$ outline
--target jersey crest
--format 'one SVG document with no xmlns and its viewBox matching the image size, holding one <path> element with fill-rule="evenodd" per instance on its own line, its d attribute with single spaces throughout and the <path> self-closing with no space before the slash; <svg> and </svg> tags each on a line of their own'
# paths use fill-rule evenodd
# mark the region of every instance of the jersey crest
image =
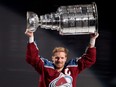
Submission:
<svg viewBox="0 0 116 87">
<path fill-rule="evenodd" d="M 58 77 L 51 82 L 49 86 L 50 87 L 72 87 L 72 80 L 73 80 L 69 73 L 64 74 L 62 73 L 58 76 L 60 77 Z M 67 71 L 67 70 L 66 69 L 66 71 Z"/>
</svg>

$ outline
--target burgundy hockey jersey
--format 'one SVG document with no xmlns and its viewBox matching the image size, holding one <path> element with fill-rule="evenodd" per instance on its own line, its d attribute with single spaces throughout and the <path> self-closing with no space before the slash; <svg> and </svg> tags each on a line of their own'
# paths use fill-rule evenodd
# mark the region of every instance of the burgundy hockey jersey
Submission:
<svg viewBox="0 0 116 87">
<path fill-rule="evenodd" d="M 96 60 L 96 50 L 95 46 L 94 48 L 88 48 L 86 52 L 79 58 L 72 59 L 65 64 L 65 68 L 61 71 L 63 72 L 59 72 L 55 70 L 55 67 L 53 63 L 45 58 L 41 57 L 39 53 L 39 50 L 36 44 L 35 43 L 35 42 L 31 43 L 28 43 L 27 48 L 26 57 L 26 61 L 34 67 L 36 71 L 40 74 L 40 77 L 38 87 L 76 87 L 76 80 L 79 73 L 86 68 L 87 68 L 94 64 Z"/>
</svg>

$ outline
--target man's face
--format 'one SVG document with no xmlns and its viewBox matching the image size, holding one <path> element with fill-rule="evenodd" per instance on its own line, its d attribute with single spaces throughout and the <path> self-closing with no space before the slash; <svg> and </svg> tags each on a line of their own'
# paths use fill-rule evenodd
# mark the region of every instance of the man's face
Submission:
<svg viewBox="0 0 116 87">
<path fill-rule="evenodd" d="M 59 69 L 63 68 L 67 59 L 65 52 L 57 52 L 53 55 L 55 56 L 52 56 L 52 60 L 55 65 L 57 69 Z"/>
</svg>

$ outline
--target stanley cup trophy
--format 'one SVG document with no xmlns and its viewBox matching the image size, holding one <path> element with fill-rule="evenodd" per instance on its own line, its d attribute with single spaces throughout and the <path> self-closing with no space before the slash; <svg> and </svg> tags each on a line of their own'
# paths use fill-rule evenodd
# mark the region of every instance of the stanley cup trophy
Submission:
<svg viewBox="0 0 116 87">
<path fill-rule="evenodd" d="M 55 12 L 53 12 L 49 14 L 41 15 L 38 17 L 39 16 L 35 13 L 31 11 L 27 11 L 27 27 L 31 32 L 35 32 L 39 26 L 40 27 L 46 29 L 56 30 L 58 31 L 60 35 L 72 35 L 89 34 L 93 33 L 98 32 L 98 16 L 97 7 L 95 2 L 91 3 L 93 4 L 86 4 L 74 5 L 62 6 L 58 7 L 57 11 Z"/>
</svg>

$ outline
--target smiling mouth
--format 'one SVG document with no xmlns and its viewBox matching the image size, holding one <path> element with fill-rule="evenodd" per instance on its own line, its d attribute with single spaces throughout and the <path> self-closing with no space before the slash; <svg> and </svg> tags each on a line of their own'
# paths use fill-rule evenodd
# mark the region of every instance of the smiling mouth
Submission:
<svg viewBox="0 0 116 87">
<path fill-rule="evenodd" d="M 55 63 L 58 64 L 58 65 L 63 63 L 60 62 Z"/>
</svg>

